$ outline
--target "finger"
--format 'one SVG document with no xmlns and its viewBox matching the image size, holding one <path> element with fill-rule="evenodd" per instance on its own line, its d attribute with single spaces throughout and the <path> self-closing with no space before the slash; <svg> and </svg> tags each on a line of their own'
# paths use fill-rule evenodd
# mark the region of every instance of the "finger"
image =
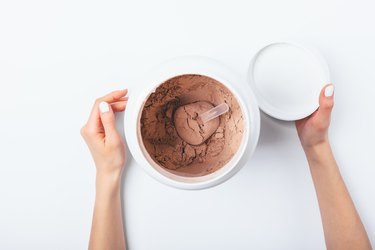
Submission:
<svg viewBox="0 0 375 250">
<path fill-rule="evenodd" d="M 119 98 L 116 102 L 125 101 L 129 100 L 128 99 L 128 97 L 126 96 L 124 97 Z"/>
<path fill-rule="evenodd" d="M 121 101 L 123 102 L 118 102 L 112 103 L 110 104 L 113 110 L 113 111 L 117 112 L 121 112 L 125 110 L 127 103 L 127 101 Z"/>
<path fill-rule="evenodd" d="M 122 89 L 124 90 L 120 90 L 114 91 L 100 98 L 100 100 L 105 102 L 110 103 L 114 102 L 125 96 L 128 92 L 128 89 Z"/>
<path fill-rule="evenodd" d="M 118 100 L 116 102 L 108 103 L 113 106 L 114 105 L 120 103 L 126 103 L 128 101 L 128 97 L 124 97 L 126 98 L 122 98 Z"/>
<path fill-rule="evenodd" d="M 95 105 L 99 105 L 99 103 L 103 102 L 112 103 L 118 101 L 127 100 L 127 97 L 124 96 L 128 93 L 128 90 L 126 89 L 123 90 L 120 90 L 114 91 L 96 100 L 96 101 L 92 110 L 92 113 L 95 118 L 97 118 L 99 117 L 98 112 L 98 107 Z"/>
<path fill-rule="evenodd" d="M 319 102 L 319 108 L 317 112 L 317 117 L 319 117 L 320 121 L 323 122 L 329 122 L 330 120 L 331 113 L 334 103 L 334 87 L 332 84 L 328 84 L 323 87 L 323 88 L 320 93 Z"/>
<path fill-rule="evenodd" d="M 100 116 L 101 122 L 103 126 L 105 135 L 106 138 L 110 138 L 114 136 L 113 135 L 117 134 L 117 131 L 115 123 L 115 116 L 113 111 L 110 105 L 106 102 L 102 102 L 99 104 Z"/>
<path fill-rule="evenodd" d="M 104 101 L 105 102 L 109 103 L 114 102 L 118 100 L 124 100 L 128 98 L 124 96 L 126 95 L 128 91 L 129 90 L 126 89 L 122 90 L 114 91 L 96 100 L 88 120 L 87 125 L 92 130 L 96 131 L 100 131 L 101 127 L 101 124 L 99 110 L 99 104 Z"/>
</svg>

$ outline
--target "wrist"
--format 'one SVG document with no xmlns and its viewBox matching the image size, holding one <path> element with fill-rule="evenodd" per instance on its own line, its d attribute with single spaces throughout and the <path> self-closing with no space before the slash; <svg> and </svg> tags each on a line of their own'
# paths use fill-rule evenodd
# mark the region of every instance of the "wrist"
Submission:
<svg viewBox="0 0 375 250">
<path fill-rule="evenodd" d="M 123 171 L 123 166 L 115 165 L 116 164 L 100 163 L 96 163 L 96 176 L 97 180 L 99 180 L 103 182 L 116 182 L 121 180 L 121 178 Z"/>
<path fill-rule="evenodd" d="M 96 186 L 97 190 L 102 190 L 106 192 L 112 192 L 120 189 L 121 183 L 121 173 L 114 173 L 100 172 L 98 171 L 96 175 Z"/>
<path fill-rule="evenodd" d="M 334 159 L 330 144 L 328 140 L 326 140 L 317 144 L 306 147 L 303 147 L 304 150 L 308 161 L 310 163 L 310 167 L 317 165 L 313 163 L 322 163 L 334 161 Z M 326 165 L 324 164 L 317 164 L 320 165 Z"/>
<path fill-rule="evenodd" d="M 302 146 L 306 154 L 313 154 L 325 149 L 330 148 L 330 144 L 327 137 L 327 139 L 322 140 L 313 144 L 302 144 Z"/>
</svg>

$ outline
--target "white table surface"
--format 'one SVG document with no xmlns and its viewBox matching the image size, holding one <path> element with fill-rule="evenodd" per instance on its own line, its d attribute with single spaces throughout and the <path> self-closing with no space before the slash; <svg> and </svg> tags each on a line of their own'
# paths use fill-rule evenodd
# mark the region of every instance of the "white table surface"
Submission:
<svg viewBox="0 0 375 250">
<path fill-rule="evenodd" d="M 373 244 L 375 244 L 375 155 L 374 151 L 375 131 L 375 60 L 374 1 L 303 1 L 299 0 L 249 1 L 92 1 L 70 0 L 61 1 L 39 0 L 31 1 L 21 0 L 7 1 L 1 0 L 0 8 L 0 171 L 0 249 L 87 249 L 94 198 L 95 167 L 87 149 L 79 134 L 79 129 L 85 122 L 94 99 L 112 90 L 127 87 L 132 91 L 134 80 L 162 61 L 180 55 L 203 55 L 218 59 L 231 67 L 244 77 L 251 57 L 262 42 L 277 40 L 295 40 L 309 44 L 320 50 L 330 66 L 332 81 L 336 86 L 335 106 L 330 133 L 332 145 L 342 173 Z M 307 164 L 292 123 L 279 122 L 262 115 L 262 126 L 259 144 L 254 156 L 242 170 L 226 183 L 211 189 L 200 191 L 184 191 L 172 189 L 157 182 L 148 176 L 129 155 L 124 178 L 123 193 L 127 243 L 130 249 L 324 249 L 325 245 L 317 202 Z"/>
</svg>

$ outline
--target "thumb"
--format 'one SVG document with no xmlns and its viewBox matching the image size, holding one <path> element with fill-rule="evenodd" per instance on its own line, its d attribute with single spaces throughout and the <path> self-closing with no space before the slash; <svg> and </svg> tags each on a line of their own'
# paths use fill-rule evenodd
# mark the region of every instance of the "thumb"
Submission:
<svg viewBox="0 0 375 250">
<path fill-rule="evenodd" d="M 100 116 L 102 124 L 104 129 L 105 135 L 106 137 L 110 137 L 113 135 L 117 133 L 117 131 L 115 123 L 115 116 L 113 111 L 111 107 L 108 103 L 103 101 L 99 104 Z"/>
<path fill-rule="evenodd" d="M 330 120 L 331 113 L 334 103 L 334 87 L 332 84 L 328 84 L 323 87 L 323 88 L 320 93 L 319 102 L 318 116 L 321 121 L 324 122 L 329 122 Z"/>
</svg>

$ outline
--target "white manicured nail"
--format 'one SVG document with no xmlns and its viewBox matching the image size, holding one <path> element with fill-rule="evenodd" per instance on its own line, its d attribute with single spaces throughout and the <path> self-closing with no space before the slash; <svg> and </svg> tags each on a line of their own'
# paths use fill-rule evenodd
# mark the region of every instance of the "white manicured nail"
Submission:
<svg viewBox="0 0 375 250">
<path fill-rule="evenodd" d="M 324 93 L 325 96 L 327 97 L 331 97 L 333 95 L 334 91 L 334 87 L 335 86 L 331 85 L 327 87 L 326 86 Z"/>
<path fill-rule="evenodd" d="M 100 111 L 103 113 L 107 112 L 109 111 L 109 107 L 108 103 L 103 101 L 104 102 L 100 102 L 99 107 Z"/>
</svg>

